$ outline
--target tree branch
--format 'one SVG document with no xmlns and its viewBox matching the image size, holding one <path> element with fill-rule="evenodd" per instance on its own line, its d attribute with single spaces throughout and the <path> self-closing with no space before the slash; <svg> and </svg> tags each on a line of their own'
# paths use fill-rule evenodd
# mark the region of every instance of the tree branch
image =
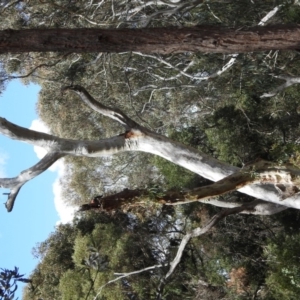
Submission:
<svg viewBox="0 0 300 300">
<path fill-rule="evenodd" d="M 282 198 L 284 199 L 293 196 L 299 192 L 299 188 L 297 186 L 298 182 L 293 182 L 293 178 L 300 178 L 300 170 L 290 165 L 285 165 L 277 166 L 273 163 L 261 160 L 250 165 L 212 184 L 194 189 L 187 193 L 185 201 L 180 201 L 173 203 L 166 203 L 166 205 L 173 205 L 184 204 L 199 201 L 200 198 L 203 201 L 212 197 L 220 195 L 237 190 L 247 185 L 258 183 L 263 184 L 269 183 L 274 184 L 274 186 L 281 190 Z M 280 188 L 285 185 L 285 188 Z"/>
<path fill-rule="evenodd" d="M 142 127 L 133 121 L 133 125 L 138 129 L 130 131 L 125 134 L 125 145 L 119 151 L 141 151 L 154 154 L 160 156 L 197 174 L 213 181 L 218 181 L 232 174 L 231 180 L 238 180 L 235 182 L 222 181 L 215 186 L 217 191 L 214 195 L 219 194 L 218 189 L 221 187 L 228 191 L 242 187 L 240 191 L 257 198 L 280 205 L 284 205 L 289 207 L 300 208 L 300 204 L 298 198 L 297 189 L 290 176 L 291 173 L 296 179 L 299 174 L 299 170 L 290 168 L 290 166 L 285 169 L 263 161 L 242 170 L 241 173 L 237 173 L 239 169 L 217 160 L 190 147 L 181 144 Z M 85 90 L 78 86 L 74 89 L 81 91 L 84 90 L 83 101 L 87 101 L 88 105 L 91 104 L 98 112 L 103 113 L 111 118 L 119 120 L 128 127 L 131 125 L 131 120 L 125 114 L 118 110 L 116 114 L 114 109 L 103 106 L 98 107 L 98 102 Z M 249 173 L 254 174 L 262 173 L 260 178 L 254 176 L 259 184 L 248 184 L 253 181 Z M 289 187 L 285 189 L 279 188 L 275 185 L 287 183 Z M 277 179 L 276 172 L 281 172 Z M 227 189 L 230 183 L 232 188 Z M 94 156 L 100 156 L 100 153 Z M 206 190 L 209 191 L 211 187 Z M 268 185 L 269 182 L 273 183 Z"/>
<path fill-rule="evenodd" d="M 74 29 L 60 28 L 44 28 L 17 30 L 0 30 L 0 39 L 6 42 L 0 43 L 0 52 L 5 53 L 9 52 L 13 53 L 36 52 L 66 52 L 81 53 L 102 52 L 119 53 L 131 51 L 135 51 L 147 53 L 158 53 L 163 54 L 192 52 L 221 53 L 225 54 L 246 53 L 257 51 L 282 50 L 295 50 L 299 48 L 300 26 L 296 25 L 275 25 L 266 27 L 260 26 L 249 28 L 221 28 L 206 25 L 180 28 L 172 27 L 136 28 L 103 29 L 95 28 L 78 28 Z"/>
<path fill-rule="evenodd" d="M 51 64 L 45 64 L 47 63 L 40 64 L 37 66 L 36 66 L 30 71 L 26 74 L 22 75 L 10 75 L 4 78 L 0 79 L 0 82 L 4 82 L 8 80 L 17 79 L 21 79 L 29 77 L 31 75 L 37 70 L 44 67 L 48 68 L 51 67 L 55 66 L 65 58 L 72 53 L 70 53 L 70 52 L 63 55 L 62 58 L 59 59 L 55 62 Z"/>
<path fill-rule="evenodd" d="M 142 205 L 140 201 L 141 196 L 145 197 L 149 196 L 149 191 L 146 189 L 137 189 L 133 190 L 125 189 L 122 191 L 111 195 L 105 196 L 95 202 L 87 203 L 80 206 L 79 211 L 94 210 L 94 209 L 99 210 L 110 211 L 124 208 L 125 207 L 134 205 L 137 202 Z M 185 204 L 196 201 L 203 203 L 225 208 L 233 208 L 242 206 L 244 203 L 233 201 L 226 201 L 209 197 L 202 199 L 197 196 L 197 200 L 192 200 L 195 196 L 195 190 L 192 190 L 183 192 L 179 192 L 171 190 L 166 192 L 162 195 L 159 195 L 154 201 L 164 205 L 172 205 Z M 287 207 L 280 205 L 262 201 L 256 205 L 254 209 L 248 210 L 244 210 L 240 213 L 246 214 L 263 215 L 271 215 L 287 209 Z M 209 189 L 210 186 L 206 186 L 205 191 Z M 200 188 L 196 190 L 202 190 Z"/>
<path fill-rule="evenodd" d="M 166 1 L 152 0 L 154 1 L 149 1 L 141 5 L 134 8 L 130 9 L 127 11 L 123 11 L 115 14 L 116 16 L 129 15 L 127 18 L 128 21 L 131 17 L 139 12 L 149 6 L 153 6 L 153 5 L 157 6 L 161 5 L 164 6 L 177 7 L 178 5 L 177 3 L 165 2 Z"/>
<path fill-rule="evenodd" d="M 282 6 L 283 5 L 279 5 L 275 7 L 272 10 L 266 14 L 264 18 L 262 18 L 260 22 L 258 24 L 259 26 L 263 26 L 277 13 Z"/>
<path fill-rule="evenodd" d="M 259 98 L 266 98 L 274 96 L 278 93 L 282 91 L 288 87 L 293 85 L 295 84 L 299 84 L 300 82 L 300 77 L 286 76 L 282 75 L 274 76 L 275 77 L 286 81 L 284 83 L 273 90 L 267 93 L 265 93 Z"/>
<path fill-rule="evenodd" d="M 232 208 L 224 210 L 212 217 L 204 227 L 199 227 L 187 233 L 183 238 L 181 242 L 176 255 L 172 262 L 170 264 L 170 268 L 164 279 L 166 280 L 167 278 L 171 276 L 177 266 L 180 262 L 183 252 L 187 244 L 190 240 L 190 239 L 194 237 L 198 237 L 206 233 L 220 221 L 226 217 L 230 215 L 239 213 L 245 210 L 253 209 L 259 202 L 260 204 L 260 200 L 256 200 L 250 203 L 246 204 L 245 204 L 239 207 Z"/>
<path fill-rule="evenodd" d="M 204 1 L 205 0 L 193 0 L 189 2 L 185 1 L 179 1 L 175 7 L 171 9 L 170 8 L 161 10 L 159 10 L 150 15 L 143 23 L 144 27 L 147 27 L 151 22 L 154 17 L 161 15 L 165 15 L 169 17 L 182 11 L 186 8 L 185 12 L 199 5 L 200 4 L 202 5 Z M 219 1 L 215 1 L 213 2 L 217 2 Z"/>
<path fill-rule="evenodd" d="M 126 277 L 148 271 L 165 266 L 164 264 L 158 264 L 160 265 L 156 265 L 144 268 L 144 269 L 139 270 L 127 273 L 114 273 L 114 275 L 120 276 L 116 278 L 109 281 L 105 284 L 101 286 L 98 290 L 98 292 L 94 298 L 94 300 L 95 300 L 101 295 L 102 289 L 106 286 L 119 280 Z"/>
<path fill-rule="evenodd" d="M 194 63 L 192 61 L 183 71 L 178 68 L 171 65 L 171 64 L 159 57 L 152 55 L 143 54 L 138 52 L 133 52 L 134 54 L 155 59 L 175 70 L 177 70 L 179 73 L 176 75 L 168 78 L 164 78 L 156 74 L 152 74 L 156 77 L 164 81 L 169 80 L 173 80 L 177 78 L 182 75 L 190 78 L 194 80 L 206 81 L 214 78 L 219 76 L 233 66 L 235 63 L 239 54 L 232 54 L 230 60 L 219 70 L 207 76 L 197 76 L 191 75 L 185 72 L 189 69 L 188 68 Z M 258 24 L 260 26 L 264 26 L 268 20 L 272 18 L 278 11 L 281 7 L 281 5 L 278 5 L 268 13 L 266 15 Z M 175 9 L 182 6 L 187 4 L 188 3 L 183 3 L 178 6 L 178 2 Z M 198 4 L 202 2 L 201 0 Z"/>
<path fill-rule="evenodd" d="M 287 207 L 282 205 L 272 203 L 268 202 L 262 200 L 261 202 L 257 204 L 254 208 L 250 210 L 246 210 L 246 209 L 241 212 L 241 214 L 262 215 L 273 215 L 287 209 Z M 234 201 L 227 201 L 219 199 L 213 198 L 209 198 L 207 199 L 199 199 L 198 202 L 224 208 L 233 208 L 242 206 L 245 203 Z"/>
<path fill-rule="evenodd" d="M 50 152 L 58 152 L 64 155 L 80 156 L 93 157 L 97 157 L 111 155 L 118 153 L 135 149 L 134 142 L 129 140 L 126 144 L 126 133 L 109 138 L 96 141 L 77 140 L 65 139 L 52 135 L 28 129 L 14 124 L 1 117 L 0 120 L 0 133 L 10 138 L 25 142 L 34 145 L 39 146 Z M 132 134 L 128 133 L 128 137 Z"/>
<path fill-rule="evenodd" d="M 212 79 L 219 76 L 226 71 L 232 66 L 234 65 L 236 61 L 239 54 L 236 53 L 231 55 L 231 59 L 219 70 L 210 75 L 206 76 L 201 78 L 201 80 L 207 80 Z M 263 26 L 278 12 L 282 5 L 278 5 L 265 15 L 265 17 L 261 19 L 261 20 L 258 24 L 259 26 Z"/>
<path fill-rule="evenodd" d="M 212 228 L 220 221 L 227 216 L 234 214 L 240 213 L 245 209 L 247 210 L 252 209 L 261 201 L 256 200 L 252 202 L 239 207 L 232 208 L 224 210 L 218 213 L 210 219 L 204 227 L 198 227 L 190 231 L 184 235 L 179 246 L 175 257 L 170 264 L 169 270 L 165 276 L 161 281 L 157 289 L 157 295 L 156 299 L 159 300 L 161 299 L 161 295 L 166 284 L 167 279 L 171 276 L 180 262 L 184 251 L 186 246 L 191 238 L 198 237 L 208 232 Z"/>
<path fill-rule="evenodd" d="M 64 155 L 56 152 L 50 152 L 43 157 L 38 163 L 31 167 L 21 172 L 17 177 L 11 178 L 0 178 L 0 187 L 10 189 L 10 193 L 8 196 L 7 202 L 5 204 L 7 211 L 10 212 L 12 211 L 16 198 L 22 186 L 30 180 L 34 178 L 39 175 L 50 167 L 54 163 Z"/>
<path fill-rule="evenodd" d="M 166 281 L 172 274 L 181 260 L 182 255 L 185 248 L 191 238 L 197 237 L 202 235 L 208 232 L 212 228 L 220 221 L 226 217 L 230 215 L 239 213 L 245 210 L 250 210 L 254 208 L 258 204 L 262 201 L 257 200 L 250 203 L 242 205 L 243 206 L 227 209 L 222 211 L 217 214 L 212 218 L 210 220 L 203 228 L 198 227 L 184 235 L 182 239 L 176 255 L 172 262 L 170 263 L 170 267 L 168 272 L 163 279 L 160 284 L 158 291 L 161 292 Z M 121 279 L 129 276 L 134 275 L 147 271 L 166 266 L 166 264 L 160 264 L 145 268 L 140 270 L 127 273 L 114 273 L 114 275 L 120 276 L 111 280 L 99 288 L 98 292 L 94 298 L 96 300 L 101 293 L 104 287 Z"/>
<path fill-rule="evenodd" d="M 21 141 L 38 146 L 42 147 L 49 150 L 54 146 L 55 142 L 58 142 L 59 138 L 49 134 L 32 130 L 22 127 L 10 122 L 4 118 L 0 117 L 0 133 L 7 137 L 8 137 L 15 140 Z"/>
<path fill-rule="evenodd" d="M 174 66 L 162 58 L 161 57 L 147 54 L 145 54 L 138 52 L 133 52 L 133 54 L 154 59 L 171 68 L 172 69 L 177 71 L 179 73 L 176 75 L 168 78 L 164 78 L 156 74 L 153 74 L 153 76 L 158 78 L 164 81 L 174 80 L 175 79 L 182 75 L 192 79 L 195 80 L 201 80 L 202 77 L 199 77 L 191 75 L 185 72 L 195 63 L 192 61 L 183 69 L 185 70 L 180 70 L 179 68 Z"/>
<path fill-rule="evenodd" d="M 101 114 L 117 121 L 123 125 L 127 130 L 130 129 L 137 128 L 135 127 L 140 127 L 136 122 L 131 119 L 120 110 L 117 108 L 110 108 L 104 105 L 97 101 L 82 87 L 78 85 L 73 85 L 75 86 L 67 86 L 62 88 L 63 92 L 68 90 L 72 91 L 78 95 L 79 95 L 83 102 L 88 106 L 97 112 Z"/>
</svg>

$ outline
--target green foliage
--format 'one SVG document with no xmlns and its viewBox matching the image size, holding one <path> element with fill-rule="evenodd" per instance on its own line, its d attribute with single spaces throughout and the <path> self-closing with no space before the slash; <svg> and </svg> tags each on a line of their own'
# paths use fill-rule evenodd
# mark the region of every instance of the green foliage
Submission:
<svg viewBox="0 0 300 300">
<path fill-rule="evenodd" d="M 97 213 L 87 214 L 75 220 L 72 226 L 72 233 L 58 229 L 59 233 L 54 233 L 41 245 L 47 245 L 39 248 L 41 261 L 30 277 L 34 289 L 27 288 L 24 293 L 24 299 L 34 299 L 56 297 L 53 299 L 93 299 L 97 293 L 101 291 L 100 299 L 125 299 L 131 295 L 143 299 L 151 299 L 156 294 L 156 290 L 161 278 L 168 268 L 151 270 L 151 272 L 144 272 L 135 276 L 131 276 L 105 287 L 106 283 L 115 278 L 113 272 L 130 272 L 160 263 L 161 250 L 158 243 L 152 241 L 156 240 L 168 244 L 168 231 L 173 229 L 172 222 L 167 222 L 166 218 L 171 219 L 167 212 L 161 212 L 161 216 L 157 210 L 157 216 L 150 216 L 141 221 L 117 214 L 112 217 L 105 214 Z M 177 269 L 173 278 L 163 292 L 165 299 L 180 299 L 184 296 L 188 297 L 194 294 L 193 290 L 189 290 L 186 285 L 192 276 L 198 276 L 194 265 L 192 252 L 188 249 L 183 256 L 183 264 Z M 72 259 L 73 265 L 62 270 L 60 260 L 55 260 L 52 254 L 55 248 L 58 252 L 57 246 L 52 240 L 59 234 L 64 248 L 67 237 L 62 237 L 63 233 L 72 237 L 72 250 L 69 255 Z M 55 277 L 54 277 L 55 270 L 61 270 L 60 274 L 56 271 Z M 47 274 L 43 273 L 47 269 Z"/>
<path fill-rule="evenodd" d="M 75 96 L 70 93 L 62 95 L 60 89 L 62 85 L 81 84 L 98 100 L 105 105 L 116 106 L 148 128 L 234 165 L 241 166 L 259 157 L 279 162 L 289 161 L 299 167 L 300 105 L 299 86 L 291 86 L 270 99 L 259 97 L 284 82 L 274 76 L 285 74 L 297 76 L 300 65 L 299 53 L 295 51 L 271 51 L 267 53 L 253 53 L 239 54 L 234 65 L 220 76 L 204 81 L 198 78 L 221 70 L 232 57 L 219 54 L 182 53 L 165 56 L 130 53 L 99 53 L 79 54 L 39 53 L 2 55 L 1 78 L 6 78 L 7 74 L 25 76 L 23 82 L 38 82 L 42 87 L 37 107 L 38 113 L 54 134 L 64 138 L 96 140 L 116 135 L 123 131 L 120 126 L 89 109 Z M 140 221 L 136 216 L 117 212 L 113 216 L 92 213 L 81 216 L 71 225 L 63 225 L 35 248 L 34 253 L 40 260 L 31 277 L 33 285 L 24 292 L 24 300 L 93 299 L 101 287 L 114 277 L 113 272 L 130 272 L 161 262 L 162 258 L 169 262 L 174 258 L 182 234 L 197 226 L 203 225 L 218 209 L 209 207 L 204 214 L 203 206 L 197 203 L 164 214 L 157 209 L 148 210 Z M 299 276 L 297 252 L 298 240 L 291 235 L 282 239 L 287 244 L 279 248 L 279 242 L 272 240 L 277 232 L 298 232 L 299 216 L 287 212 L 273 218 L 258 218 L 236 216 L 228 218 L 207 236 L 192 241 L 185 250 L 180 264 L 165 286 L 163 293 L 163 299 L 194 299 L 196 289 L 207 292 L 198 299 L 251 299 L 258 289 L 263 289 L 265 299 L 282 299 L 284 293 L 291 299 L 297 295 Z M 164 14 L 170 1 L 143 6 L 137 1 L 68 1 L 31 1 L 4 1 L 1 7 L 0 28 L 23 28 L 144 27 L 146 18 L 151 18 L 150 26 L 188 26 L 207 24 L 238 28 L 257 25 L 264 15 L 278 5 L 282 5 L 279 12 L 270 20 L 269 24 L 299 23 L 300 8 L 291 1 L 204 1 L 192 8 L 185 6 L 174 14 Z M 150 198 L 158 197 L 164 189 L 192 188 L 208 183 L 196 175 L 158 157 L 153 158 L 146 154 L 120 154 L 110 159 L 66 158 L 66 175 L 63 181 L 65 202 L 77 205 L 88 202 L 94 195 L 121 189 L 125 178 L 128 189 L 149 186 Z M 157 287 L 169 268 L 162 268 L 149 273 L 141 273 L 102 289 L 101 299 L 154 299 Z M 232 268 L 245 268 L 249 285 L 242 295 L 227 287 L 226 283 Z M 232 194 L 227 199 L 233 196 L 242 203 L 252 200 L 239 194 Z M 267 264 L 262 258 L 263 248 L 273 263 Z M 198 284 L 199 279 L 209 283 L 205 287 Z M 266 277 L 270 293 L 263 287 Z M 165 246 L 167 251 L 163 252 L 158 244 Z"/>
<path fill-rule="evenodd" d="M 59 290 L 62 296 L 61 299 L 64 300 L 76 300 L 85 299 L 86 293 L 86 291 L 83 286 L 85 282 L 89 280 L 89 278 L 87 278 L 86 274 L 81 272 L 75 272 L 71 270 L 69 270 L 63 274 L 61 280 L 60 278 Z"/>
<path fill-rule="evenodd" d="M 59 225 L 56 231 L 49 235 L 48 239 L 37 245 L 33 250 L 33 255 L 40 260 L 30 277 L 33 283 L 32 288 L 25 289 L 24 294 L 27 299 L 35 299 L 42 295 L 46 299 L 59 299 L 59 292 L 58 290 L 60 278 L 68 269 L 74 269 L 74 264 L 72 260 L 73 247 L 73 243 L 76 233 L 70 225 L 66 224 L 67 225 Z"/>
<path fill-rule="evenodd" d="M 259 113 L 261 110 L 260 100 L 256 98 L 251 98 L 241 94 L 236 100 L 237 101 L 235 105 L 222 106 L 216 110 L 212 117 L 209 119 L 210 125 L 205 131 L 210 144 L 215 150 L 215 156 L 219 159 L 230 163 L 234 165 L 240 166 L 259 157 L 262 158 L 267 158 L 269 145 L 269 138 L 258 131 L 255 125 L 259 122 L 260 126 L 268 127 L 273 125 L 271 119 L 267 125 L 264 117 L 263 119 Z"/>
<path fill-rule="evenodd" d="M 208 118 L 205 127 L 205 131 L 210 147 L 214 149 L 214 156 L 221 160 L 228 162 L 234 165 L 241 166 L 258 158 L 281 162 L 286 162 L 290 160 L 298 150 L 299 146 L 295 144 L 296 136 L 296 132 L 299 133 L 299 115 L 297 112 L 297 105 L 299 105 L 299 101 L 295 96 L 295 91 L 291 90 L 287 91 L 284 99 L 278 98 L 271 100 L 263 100 L 256 96 L 252 96 L 248 94 L 233 94 L 232 98 L 228 99 L 226 105 L 222 105 L 216 109 L 213 115 Z"/>
<path fill-rule="evenodd" d="M 7 62 L 6 66 L 5 66 L 8 73 L 15 73 L 20 71 L 20 69 L 21 61 L 17 59 L 11 59 Z"/>
<path fill-rule="evenodd" d="M 145 254 L 137 245 L 142 246 L 146 252 L 150 254 L 150 250 L 145 250 L 149 247 L 147 239 L 141 239 L 142 237 L 133 235 L 130 231 L 127 230 L 128 218 L 118 214 L 113 217 L 109 217 L 108 215 L 91 213 L 75 220 L 73 225 L 61 225 L 45 242 L 41 243 L 35 251 L 36 255 L 40 257 L 41 261 L 36 268 L 30 278 L 33 283 L 34 289 L 27 288 L 24 293 L 26 299 L 35 299 L 39 298 L 52 299 L 93 299 L 101 287 L 114 277 L 113 270 L 120 272 L 134 271 L 134 267 L 139 268 L 141 263 L 146 261 L 141 258 Z M 124 294 L 122 282 L 121 281 L 114 284 L 114 288 L 104 288 L 100 294 L 108 299 L 124 299 Z M 144 281 L 142 276 L 141 282 L 137 281 L 134 286 L 139 290 L 144 291 L 139 285 Z M 62 260 L 65 252 L 68 251 L 68 255 Z M 151 260 L 145 263 L 151 264 Z M 55 243 L 59 240 L 60 244 Z"/>
<path fill-rule="evenodd" d="M 265 256 L 267 260 L 269 268 L 268 277 L 267 275 L 266 281 L 268 288 L 275 299 L 295 300 L 299 298 L 300 288 L 300 259 L 299 255 L 300 241 L 300 234 L 294 234 L 292 235 L 279 235 L 276 240 L 271 241 L 265 249 Z"/>
<path fill-rule="evenodd" d="M 99 288 L 106 283 L 112 278 L 112 273 L 111 269 L 122 271 L 131 256 L 125 251 L 128 237 L 123 227 L 127 225 L 126 216 L 118 215 L 112 218 L 104 214 L 99 214 L 91 213 L 74 220 L 74 225 L 61 225 L 45 242 L 41 243 L 35 251 L 36 255 L 40 257 L 41 261 L 36 268 L 31 276 L 34 288 L 33 290 L 29 288 L 25 290 L 25 296 L 29 299 L 37 299 L 36 297 L 48 299 L 84 299 L 93 299 Z M 109 299 L 123 299 L 122 289 L 105 289 L 102 294 Z M 68 255 L 61 261 L 64 253 Z M 60 245 L 56 244 L 56 240 L 60 240 Z M 58 255 L 53 255 L 56 250 Z M 119 282 L 115 285 L 119 286 Z"/>
<path fill-rule="evenodd" d="M 155 157 L 153 160 L 155 165 L 159 170 L 164 177 L 164 179 L 166 183 L 165 185 L 166 189 L 174 188 L 179 190 L 183 188 L 184 187 L 195 187 L 197 182 L 197 176 L 193 173 L 179 166 L 173 164 L 159 157 Z"/>
<path fill-rule="evenodd" d="M 279 162 L 280 163 L 285 163 L 290 162 L 297 167 L 299 167 L 300 166 L 299 155 L 299 145 L 292 143 L 285 143 L 287 144 L 281 143 L 274 143 L 271 148 L 270 152 L 272 159 Z"/>
<path fill-rule="evenodd" d="M 289 0 L 284 4 L 283 9 L 281 13 L 286 23 L 293 23 L 298 24 L 300 20 L 300 9 L 299 5 L 293 6 L 293 8 L 290 4 L 293 2 Z"/>
<path fill-rule="evenodd" d="M 78 235 L 75 240 L 74 245 L 74 249 L 73 260 L 77 266 L 81 266 L 87 262 L 93 252 L 100 252 L 102 257 L 109 257 L 109 267 L 114 269 L 118 269 L 122 266 L 120 262 L 123 258 L 126 259 L 123 252 L 124 244 L 127 238 L 123 231 L 112 224 L 96 224 L 95 228 L 89 235 L 81 236 L 83 235 Z M 105 267 L 100 265 L 98 271 Z M 107 260 L 103 260 L 104 264 Z"/>
</svg>

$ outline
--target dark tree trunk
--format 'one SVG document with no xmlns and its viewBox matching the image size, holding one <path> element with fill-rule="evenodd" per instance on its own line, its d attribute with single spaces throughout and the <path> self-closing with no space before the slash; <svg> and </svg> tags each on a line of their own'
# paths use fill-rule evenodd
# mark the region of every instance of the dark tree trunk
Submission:
<svg viewBox="0 0 300 300">
<path fill-rule="evenodd" d="M 300 26 L 296 25 L 279 25 L 273 26 L 233 29 L 219 27 L 201 26 L 182 28 L 171 27 L 167 28 L 119 29 L 88 29 L 84 28 L 72 29 L 44 29 L 8 30 L 0 31 L 0 53 L 37 52 L 75 52 L 79 53 L 88 52 L 112 52 L 139 51 L 145 53 L 159 53 L 164 54 L 186 52 L 227 53 L 240 53 L 256 51 L 277 50 L 300 49 Z"/>
</svg>

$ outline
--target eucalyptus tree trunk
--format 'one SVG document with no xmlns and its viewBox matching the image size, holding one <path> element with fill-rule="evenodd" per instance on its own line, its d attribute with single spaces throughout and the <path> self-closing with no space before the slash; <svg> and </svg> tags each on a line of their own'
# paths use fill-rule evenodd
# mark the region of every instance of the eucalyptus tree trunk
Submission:
<svg viewBox="0 0 300 300">
<path fill-rule="evenodd" d="M 175 27 L 147 28 L 131 29 L 133 28 L 111 29 L 85 28 L 69 29 L 46 29 L 6 30 L 0 31 L 0 53 L 41 52 L 75 52 L 79 53 L 88 52 L 112 52 L 139 51 L 145 53 L 159 53 L 164 54 L 188 52 L 223 53 L 241 53 L 257 51 L 299 49 L 300 47 L 300 26 L 296 25 L 278 25 L 274 26 L 261 26 L 250 28 L 235 28 L 237 29 L 218 27 L 202 26 L 179 28 Z"/>
<path fill-rule="evenodd" d="M 300 170 L 288 165 L 277 166 L 272 163 L 262 161 L 241 169 L 236 168 L 198 151 L 154 132 L 138 124 L 118 109 L 112 109 L 98 102 L 81 86 L 64 87 L 63 91 L 71 91 L 77 94 L 85 104 L 97 112 L 121 123 L 126 131 L 122 134 L 106 139 L 95 141 L 63 139 L 52 135 L 34 131 L 16 125 L 0 117 L 0 133 L 12 138 L 45 148 L 49 153 L 34 166 L 20 173 L 17 177 L 0 179 L 0 187 L 12 190 L 5 205 L 8 211 L 12 210 L 15 200 L 22 186 L 28 181 L 32 179 L 50 167 L 56 160 L 67 155 L 93 157 L 105 156 L 127 151 L 141 151 L 157 155 L 215 182 L 214 184 L 187 192 L 184 196 L 178 199 L 182 204 L 200 200 L 204 201 L 218 195 L 237 190 L 265 201 L 257 203 L 252 210 L 265 214 L 269 214 L 280 211 L 285 207 L 291 207 L 300 209 L 300 198 L 299 187 Z M 223 206 L 228 207 L 224 202 Z"/>
</svg>

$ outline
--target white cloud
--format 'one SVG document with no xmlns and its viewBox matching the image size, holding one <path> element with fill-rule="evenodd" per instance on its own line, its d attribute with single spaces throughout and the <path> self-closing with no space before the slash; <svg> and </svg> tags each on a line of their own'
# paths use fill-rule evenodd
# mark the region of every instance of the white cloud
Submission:
<svg viewBox="0 0 300 300">
<path fill-rule="evenodd" d="M 60 179 L 64 174 L 64 164 L 63 159 L 60 159 L 48 169 L 54 172 L 57 172 L 57 177 L 52 186 L 54 197 L 54 203 L 55 207 L 60 219 L 56 224 L 63 223 L 67 223 L 71 221 L 77 208 L 66 205 L 63 200 L 62 195 L 62 187 L 60 183 Z M 46 133 L 50 132 L 49 128 L 40 120 L 33 120 L 30 129 Z M 47 152 L 42 147 L 34 146 L 34 150 L 40 160 Z"/>
<path fill-rule="evenodd" d="M 6 162 L 8 158 L 8 155 L 0 149 L 0 178 L 4 178 L 7 177 L 5 169 Z"/>
<path fill-rule="evenodd" d="M 66 205 L 62 197 L 62 187 L 60 183 L 60 179 L 64 174 L 64 169 L 63 159 L 59 162 L 61 163 L 56 166 L 57 168 L 58 176 L 54 182 L 52 186 L 54 195 L 54 204 L 60 218 L 60 219 L 57 223 L 57 225 L 61 223 L 67 223 L 71 221 L 73 219 L 75 212 L 75 211 L 79 208 Z"/>
</svg>

